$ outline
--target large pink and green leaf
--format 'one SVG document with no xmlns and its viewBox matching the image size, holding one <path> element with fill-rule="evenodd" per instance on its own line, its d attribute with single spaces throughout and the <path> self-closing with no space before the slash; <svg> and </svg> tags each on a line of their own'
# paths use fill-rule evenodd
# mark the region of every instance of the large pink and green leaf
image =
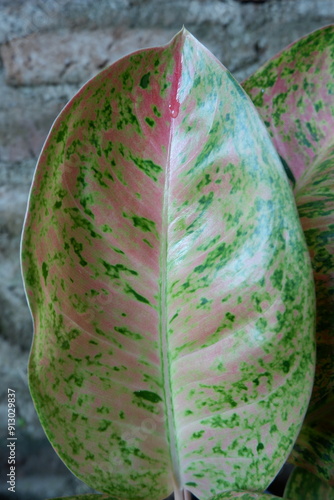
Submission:
<svg viewBox="0 0 334 500">
<path fill-rule="evenodd" d="M 301 222 L 306 238 L 311 257 L 315 281 L 317 309 L 317 364 L 314 388 L 309 410 L 291 458 L 295 462 L 334 485 L 334 329 L 334 164 L 334 26 L 329 26 L 313 33 L 296 42 L 276 56 L 244 83 L 244 87 L 252 98 L 269 130 L 274 143 L 283 159 L 295 176 L 294 194 Z"/>
<path fill-rule="evenodd" d="M 85 85 L 58 117 L 43 149 L 33 183 L 22 242 L 23 275 L 36 329 L 29 364 L 30 389 L 41 421 L 48 436 L 61 458 L 76 475 L 101 492 L 123 499 L 162 499 L 174 491 L 189 490 L 202 500 L 230 490 L 263 491 L 282 466 L 295 441 L 309 401 L 314 371 L 314 289 L 309 257 L 290 188 L 283 168 L 251 101 L 223 66 L 184 29 L 165 47 L 141 51 L 121 59 Z"/>
</svg>

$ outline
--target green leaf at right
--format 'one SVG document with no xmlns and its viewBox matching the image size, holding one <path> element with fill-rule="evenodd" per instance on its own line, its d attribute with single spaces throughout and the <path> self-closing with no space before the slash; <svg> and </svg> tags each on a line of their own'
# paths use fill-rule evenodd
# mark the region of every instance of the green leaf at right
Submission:
<svg viewBox="0 0 334 500">
<path fill-rule="evenodd" d="M 267 127 L 286 170 L 294 176 L 294 193 L 297 207 L 311 257 L 316 290 L 317 318 L 316 326 L 317 358 L 315 381 L 310 404 L 302 429 L 289 460 L 334 486 L 334 287 L 334 84 L 334 26 L 328 26 L 306 36 L 285 49 L 269 61 L 243 84 L 258 110 Z"/>
<path fill-rule="evenodd" d="M 290 500 L 334 500 L 334 489 L 323 481 L 318 478 L 311 473 L 300 467 L 296 467 L 290 477 L 286 486 L 284 494 L 284 498 Z"/>
</svg>

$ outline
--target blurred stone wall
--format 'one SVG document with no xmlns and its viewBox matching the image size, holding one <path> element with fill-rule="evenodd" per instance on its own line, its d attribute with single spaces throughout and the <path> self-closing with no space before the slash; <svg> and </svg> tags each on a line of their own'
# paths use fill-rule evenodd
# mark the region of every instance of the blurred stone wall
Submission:
<svg viewBox="0 0 334 500">
<path fill-rule="evenodd" d="M 60 110 L 85 81 L 123 55 L 137 49 L 166 43 L 183 25 L 216 55 L 239 80 L 252 73 L 258 66 L 285 46 L 304 34 L 334 21 L 334 0 L 175 0 L 171 1 L 155 0 L 0 0 L 0 347 L 0 377 L 0 422 L 1 438 L 6 438 L 7 406 L 7 387 L 17 390 L 17 494 L 8 494 L 4 478 L 8 470 L 5 453 L 1 450 L 0 467 L 1 471 L 0 498 L 35 500 L 91 491 L 87 487 L 75 479 L 58 458 L 44 436 L 30 398 L 27 381 L 27 363 L 32 337 L 32 323 L 24 295 L 20 272 L 19 245 L 27 198 L 37 158 L 49 129 Z"/>
</svg>

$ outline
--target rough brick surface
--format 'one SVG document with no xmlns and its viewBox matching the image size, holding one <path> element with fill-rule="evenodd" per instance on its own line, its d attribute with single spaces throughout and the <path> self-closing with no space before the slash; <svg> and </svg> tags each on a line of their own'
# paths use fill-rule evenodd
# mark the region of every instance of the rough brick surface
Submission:
<svg viewBox="0 0 334 500">
<path fill-rule="evenodd" d="M 52 124 L 55 116 L 59 113 L 63 106 L 59 103 L 53 102 L 43 106 L 38 107 L 38 103 L 28 103 L 25 108 L 16 107 L 11 110 L 10 119 L 8 121 L 8 112 L 5 110 L 0 110 L 0 135 L 2 139 L 0 143 L 0 161 L 8 163 L 18 163 L 30 158 L 34 159 L 38 156 L 45 139 L 45 133 Z"/>
<path fill-rule="evenodd" d="M 31 85 L 73 83 L 81 83 L 85 82 L 111 63 L 129 53 L 144 47 L 162 45 L 168 42 L 174 35 L 174 31 L 168 30 L 122 29 L 115 28 L 107 30 L 81 31 L 72 33 L 61 31 L 48 34 L 39 34 L 35 33 L 24 38 L 15 39 L 3 45 L 1 51 L 7 83 L 11 85 Z"/>
</svg>

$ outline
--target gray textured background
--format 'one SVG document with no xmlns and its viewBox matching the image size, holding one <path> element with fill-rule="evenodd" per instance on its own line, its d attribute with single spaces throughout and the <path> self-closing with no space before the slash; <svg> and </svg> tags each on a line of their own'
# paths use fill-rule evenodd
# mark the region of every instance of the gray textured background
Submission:
<svg viewBox="0 0 334 500">
<path fill-rule="evenodd" d="M 334 21 L 334 0 L 271 0 L 261 1 L 223 0 L 71 0 L 0 0 L 0 344 L 1 348 L 0 427 L 1 442 L 0 461 L 0 499 L 37 500 L 59 496 L 89 492 L 88 488 L 72 476 L 54 453 L 41 428 L 30 397 L 27 382 L 27 363 L 32 337 L 32 323 L 22 287 L 19 263 L 19 241 L 29 189 L 37 158 L 52 122 L 66 103 L 85 81 L 118 58 L 137 49 L 166 43 L 183 25 L 216 55 L 239 80 L 249 75 L 261 64 L 285 46 L 304 34 Z M 5 475 L 8 471 L 7 454 L 5 446 L 7 415 L 7 387 L 17 390 L 17 494 L 8 494 Z"/>
</svg>

